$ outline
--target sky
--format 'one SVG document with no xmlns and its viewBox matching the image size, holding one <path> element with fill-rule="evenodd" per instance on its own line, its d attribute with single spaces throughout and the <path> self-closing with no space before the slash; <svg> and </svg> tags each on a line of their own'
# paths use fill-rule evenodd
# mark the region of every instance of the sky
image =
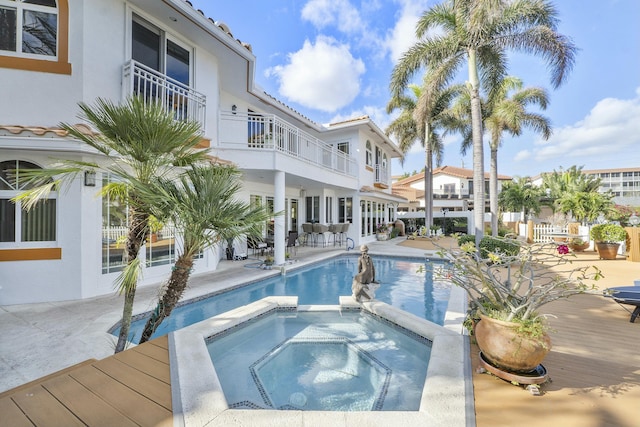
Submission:
<svg viewBox="0 0 640 427">
<path fill-rule="evenodd" d="M 398 114 L 387 115 L 390 76 L 395 65 L 404 52 L 416 42 L 415 25 L 421 14 L 440 0 L 191 0 L 193 6 L 215 21 L 227 24 L 235 38 L 250 44 L 256 59 L 256 83 L 268 93 L 318 123 L 330 123 L 367 114 L 383 131 Z M 539 87 L 548 91 L 550 103 L 546 110 L 539 112 L 549 118 L 553 128 L 553 135 L 547 141 L 529 130 L 516 138 L 505 135 L 498 153 L 498 172 L 503 175 L 524 177 L 575 166 L 591 169 L 640 167 L 640 0 L 554 0 L 559 19 L 558 32 L 570 38 L 578 49 L 574 67 L 563 85 L 554 90 L 546 63 L 539 57 L 509 51 L 509 74 L 521 78 L 525 87 Z M 464 157 L 460 153 L 460 136 L 453 135 L 446 138 L 442 165 L 472 168 L 471 149 Z M 424 167 L 423 147 L 417 141 L 402 162 L 395 160 L 391 163 L 393 176 L 420 170 Z M 487 140 L 485 135 L 485 172 L 489 169 Z M 466 68 L 461 70 L 459 82 L 466 80 Z M 417 73 L 415 82 L 419 84 L 422 73 Z"/>
</svg>

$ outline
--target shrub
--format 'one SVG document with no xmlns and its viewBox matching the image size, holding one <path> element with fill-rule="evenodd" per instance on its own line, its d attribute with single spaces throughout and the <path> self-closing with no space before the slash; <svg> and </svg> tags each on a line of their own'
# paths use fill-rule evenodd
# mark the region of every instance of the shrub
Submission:
<svg viewBox="0 0 640 427">
<path fill-rule="evenodd" d="M 457 242 L 458 244 L 458 246 L 462 246 L 465 243 L 471 242 L 475 243 L 475 236 L 473 235 L 461 234 L 463 235 L 458 236 Z"/>
<path fill-rule="evenodd" d="M 625 230 L 622 226 L 615 224 L 610 223 L 608 224 L 600 224 L 594 225 L 591 229 L 590 234 L 592 239 L 597 242 L 606 242 L 610 243 L 619 242 L 626 240 L 627 235 Z"/>
<path fill-rule="evenodd" d="M 484 236 L 480 242 L 480 256 L 483 258 L 487 258 L 489 253 L 501 253 L 508 256 L 516 256 L 520 249 L 520 245 L 515 242 L 512 242 L 508 240 L 495 238 L 490 236 Z"/>
</svg>

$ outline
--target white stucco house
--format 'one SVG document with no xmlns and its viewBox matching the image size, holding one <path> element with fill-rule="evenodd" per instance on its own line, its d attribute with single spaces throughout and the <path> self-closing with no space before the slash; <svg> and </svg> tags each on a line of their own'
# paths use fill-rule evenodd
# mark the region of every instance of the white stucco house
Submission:
<svg viewBox="0 0 640 427">
<path fill-rule="evenodd" d="M 22 188 L 8 177 L 8 170 L 48 166 L 56 159 L 99 161 L 99 154 L 66 136 L 59 123 L 78 123 L 79 101 L 92 105 L 98 97 L 119 102 L 134 94 L 162 100 L 178 119 L 189 118 L 200 122 L 203 132 L 202 146 L 213 156 L 236 164 L 244 174 L 244 188 L 239 197 L 287 212 L 265 227 L 265 233 L 274 233 L 276 263 L 285 261 L 285 236 L 289 230 L 301 232 L 304 222 L 351 223 L 347 233 L 356 245 L 375 239 L 375 224 L 394 220 L 398 204 L 406 199 L 391 194 L 391 159 L 402 155 L 392 141 L 366 116 L 328 125 L 315 123 L 261 90 L 254 82 L 255 60 L 250 45 L 236 39 L 227 26 L 208 18 L 183 0 L 40 0 L 36 2 L 0 0 L 0 25 L 13 31 L 0 41 L 0 78 L 3 100 L 0 104 L 0 305 L 87 298 L 113 292 L 113 281 L 123 265 L 116 242 L 126 223 L 114 205 L 96 195 L 108 176 L 89 176 L 76 181 L 35 210 L 26 212 L 10 201 Z M 159 242 L 149 242 L 141 252 L 144 268 L 142 286 L 158 282 L 169 274 L 181 241 L 165 226 Z M 223 256 L 222 246 L 207 250 L 195 263 L 195 273 L 215 270 Z"/>
</svg>

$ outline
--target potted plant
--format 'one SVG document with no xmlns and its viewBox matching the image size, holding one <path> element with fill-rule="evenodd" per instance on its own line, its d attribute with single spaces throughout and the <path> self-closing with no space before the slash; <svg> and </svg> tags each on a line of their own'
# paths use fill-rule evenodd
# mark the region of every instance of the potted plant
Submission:
<svg viewBox="0 0 640 427">
<path fill-rule="evenodd" d="M 271 269 L 274 263 L 274 258 L 271 256 L 266 256 L 263 262 L 263 265 L 265 269 Z"/>
<path fill-rule="evenodd" d="M 164 228 L 164 224 L 154 216 L 150 215 L 148 220 L 149 234 L 149 240 L 151 244 L 157 242 L 159 232 Z"/>
<path fill-rule="evenodd" d="M 388 228 L 386 224 L 382 223 L 378 223 L 376 227 L 376 239 L 379 241 L 383 241 L 388 240 Z"/>
<path fill-rule="evenodd" d="M 567 244 L 569 248 L 575 252 L 581 252 L 585 250 L 589 247 L 589 241 L 586 241 L 579 237 L 575 237 L 577 238 L 572 238 Z"/>
<path fill-rule="evenodd" d="M 470 302 L 468 325 L 473 325 L 473 333 L 484 358 L 503 371 L 515 373 L 529 373 L 536 369 L 551 348 L 545 315 L 539 311 L 545 305 L 555 300 L 593 291 L 596 287 L 587 285 L 587 281 L 601 278 L 600 271 L 595 267 L 583 267 L 572 269 L 549 269 L 550 266 L 565 265 L 571 261 L 566 258 L 571 255 L 567 246 L 550 243 L 527 244 L 516 240 L 490 237 L 500 243 L 494 245 L 484 244 L 485 250 L 477 250 L 474 242 L 468 241 L 456 249 L 441 250 L 440 254 L 451 261 L 451 268 L 441 270 L 444 277 L 465 290 Z"/>
<path fill-rule="evenodd" d="M 605 260 L 616 259 L 618 250 L 620 245 L 620 242 L 625 241 L 627 236 L 626 231 L 622 226 L 611 223 L 605 224 L 598 224 L 591 227 L 590 235 L 594 242 L 600 258 Z"/>
</svg>

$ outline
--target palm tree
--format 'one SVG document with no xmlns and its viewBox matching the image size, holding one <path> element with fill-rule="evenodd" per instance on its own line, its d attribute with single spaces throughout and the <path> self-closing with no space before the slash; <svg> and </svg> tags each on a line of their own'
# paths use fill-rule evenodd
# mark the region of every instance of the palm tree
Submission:
<svg viewBox="0 0 640 427">
<path fill-rule="evenodd" d="M 505 183 L 502 190 L 498 196 L 498 204 L 503 211 L 518 212 L 522 213 L 523 220 L 525 220 L 528 214 L 536 214 L 540 212 L 540 199 L 543 191 L 538 187 L 534 185 L 529 177 L 515 177 L 513 181 Z"/>
<path fill-rule="evenodd" d="M 127 342 L 140 268 L 138 254 L 149 233 L 148 221 L 151 208 L 136 191 L 133 182 L 138 186 L 150 184 L 159 177 L 176 174 L 176 168 L 206 160 L 206 153 L 195 148 L 202 138 L 199 124 L 192 122 L 176 121 L 170 111 L 165 110 L 161 103 L 147 103 L 142 99 L 133 96 L 120 106 L 106 100 L 98 99 L 94 107 L 80 102 L 80 118 L 88 122 L 97 132 L 91 132 L 66 124 L 61 124 L 69 135 L 90 146 L 102 155 L 99 162 L 85 162 L 64 160 L 50 168 L 35 171 L 31 174 L 32 184 L 36 186 L 17 197 L 26 202 L 25 208 L 31 208 L 40 198 L 69 184 L 80 174 L 88 170 L 99 171 L 111 178 L 112 183 L 103 188 L 102 197 L 115 196 L 125 202 L 129 212 L 128 230 L 125 245 L 125 267 L 116 280 L 116 286 L 120 293 L 124 293 L 123 314 L 119 338 L 115 349 L 116 353 L 123 350 Z"/>
<path fill-rule="evenodd" d="M 557 32 L 557 12 L 550 2 L 543 0 L 525 0 L 515 1 L 449 0 L 434 6 L 423 14 L 418 23 L 416 33 L 420 40 L 406 52 L 393 70 L 391 82 L 392 96 L 396 96 L 404 91 L 412 76 L 423 67 L 434 70 L 441 80 L 447 82 L 454 78 L 459 68 L 466 62 L 468 69 L 468 84 L 471 100 L 471 122 L 473 139 L 474 195 L 474 214 L 477 244 L 483 235 L 484 211 L 484 180 L 482 118 L 480 95 L 480 78 L 489 98 L 506 73 L 507 65 L 506 51 L 511 50 L 536 54 L 545 59 L 551 71 L 552 85 L 556 88 L 565 80 L 574 63 L 575 47 L 570 40 Z"/>
<path fill-rule="evenodd" d="M 562 168 L 558 171 L 555 170 L 551 173 L 546 173 L 542 174 L 542 187 L 549 190 L 549 197 L 552 199 L 558 199 L 567 193 L 584 192 L 597 192 L 601 184 L 601 179 L 582 173 L 583 166 L 574 165 L 564 171 Z"/>
<path fill-rule="evenodd" d="M 425 151 L 424 186 L 425 208 L 425 227 L 430 227 L 433 223 L 433 157 L 435 156 L 437 166 L 441 164 L 443 148 L 442 137 L 438 132 L 439 128 L 448 127 L 454 119 L 448 113 L 448 106 L 462 88 L 458 86 L 453 86 L 445 89 L 433 85 L 428 73 L 423 86 L 408 85 L 413 97 L 403 94 L 392 98 L 387 105 L 387 112 L 390 113 L 398 108 L 402 110 L 400 114 L 386 129 L 387 134 L 396 136 L 400 150 L 406 154 L 417 140 L 421 143 Z"/>
<path fill-rule="evenodd" d="M 502 141 L 502 135 L 505 131 L 514 136 L 522 135 L 522 127 L 528 127 L 541 133 L 544 139 L 548 139 L 552 133 L 550 122 L 548 118 L 539 114 L 526 111 L 526 107 L 531 104 L 538 104 L 542 109 L 546 109 L 548 102 L 548 95 L 544 89 L 535 87 L 523 89 L 523 83 L 519 78 L 509 76 L 505 78 L 494 92 L 489 102 L 484 122 L 485 127 L 490 135 L 490 193 L 491 228 L 493 237 L 498 235 L 498 167 L 497 163 L 498 150 Z"/>
<path fill-rule="evenodd" d="M 179 301 L 186 287 L 192 269 L 194 256 L 219 242 L 232 241 L 243 235 L 260 235 L 264 222 L 272 216 L 261 206 L 253 207 L 246 203 L 236 199 L 237 195 L 241 188 L 240 173 L 236 168 L 229 166 L 208 165 L 204 166 L 194 166 L 176 180 L 162 178 L 151 186 L 142 185 L 140 192 L 153 208 L 153 215 L 172 221 L 180 232 L 184 243 L 166 286 L 145 326 L 140 343 L 147 342 L 164 319 L 169 316 Z"/>
</svg>

